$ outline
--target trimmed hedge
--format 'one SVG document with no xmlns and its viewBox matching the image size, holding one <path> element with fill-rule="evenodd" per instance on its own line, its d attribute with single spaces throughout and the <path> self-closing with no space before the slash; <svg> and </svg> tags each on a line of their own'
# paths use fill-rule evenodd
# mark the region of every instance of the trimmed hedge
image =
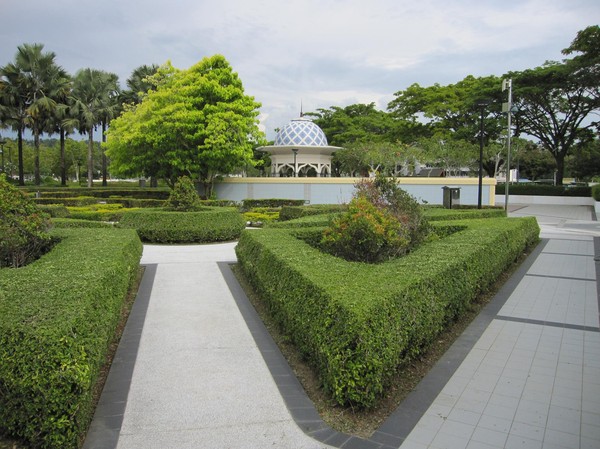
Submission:
<svg viewBox="0 0 600 449">
<path fill-rule="evenodd" d="M 238 238 L 245 227 L 245 222 L 241 214 L 235 208 L 211 207 L 205 207 L 204 210 L 192 212 L 183 212 L 167 211 L 160 209 L 141 209 L 124 213 L 118 225 L 119 227 L 132 228 L 136 229 L 142 241 L 156 243 L 201 243 L 234 240 Z"/>
<path fill-rule="evenodd" d="M 245 211 L 253 208 L 262 207 L 272 208 L 276 207 L 291 206 L 300 206 L 305 204 L 305 200 L 281 199 L 246 199 L 242 201 L 242 209 Z"/>
<path fill-rule="evenodd" d="M 274 229 L 243 232 L 236 249 L 240 266 L 280 326 L 316 370 L 325 388 L 339 404 L 371 408 L 383 394 L 393 373 L 399 365 L 420 354 L 449 322 L 460 313 L 530 246 L 538 241 L 539 228 L 534 218 L 451 221 L 452 234 L 421 246 L 407 256 L 377 265 L 348 262 L 322 252 L 307 243 L 318 230 Z"/>
<path fill-rule="evenodd" d="M 50 204 L 46 205 L 38 205 L 38 209 L 48 214 L 52 218 L 66 218 L 69 216 L 69 212 L 65 205 L 59 204 Z"/>
<path fill-rule="evenodd" d="M 558 186 L 530 182 L 528 183 L 510 184 L 509 194 L 513 195 L 526 195 L 549 196 L 587 197 L 592 196 L 591 187 L 583 186 L 570 186 L 566 185 Z M 505 194 L 505 184 L 497 184 L 495 190 L 495 194 Z"/>
<path fill-rule="evenodd" d="M 62 218 L 55 218 L 50 221 L 53 228 L 110 228 L 114 227 L 114 224 L 110 222 L 96 221 L 86 220 L 82 219 Z"/>
<path fill-rule="evenodd" d="M 471 208 L 466 208 L 450 209 L 431 207 L 424 207 L 424 217 L 429 221 L 439 221 L 486 218 L 495 218 L 506 217 L 506 211 L 502 208 L 485 208 L 481 209 Z"/>
<path fill-rule="evenodd" d="M 348 208 L 348 204 L 342 204 L 338 205 L 322 205 L 300 206 L 283 206 L 280 213 L 280 220 L 283 221 L 291 220 L 307 216 L 329 213 L 337 213 L 346 211 Z"/>
<path fill-rule="evenodd" d="M 597 184 L 592 187 L 592 197 L 593 197 L 595 201 L 600 201 L 600 184 Z"/>
<path fill-rule="evenodd" d="M 30 196 L 35 196 L 38 191 L 42 198 L 48 197 L 57 198 L 71 198 L 83 196 L 88 196 L 98 198 L 123 197 L 142 199 L 158 199 L 165 200 L 169 197 L 171 190 L 167 188 L 134 188 L 96 187 L 89 188 L 85 187 L 68 188 L 62 187 L 53 188 L 33 187 L 26 187 L 22 189 L 28 192 Z"/>
<path fill-rule="evenodd" d="M 158 199 L 142 199 L 122 197 L 112 197 L 104 199 L 104 200 L 93 197 L 62 197 L 58 198 L 54 197 L 45 197 L 41 198 L 34 198 L 33 201 L 39 205 L 62 205 L 70 207 L 82 207 L 97 204 L 120 204 L 126 208 L 157 207 L 162 207 L 166 202 L 166 200 Z"/>
<path fill-rule="evenodd" d="M 0 433 L 26 441 L 33 448 L 75 448 L 87 429 L 93 415 L 92 393 L 114 335 L 126 294 L 137 272 L 143 247 L 135 232 L 129 230 L 99 229 L 91 233 L 86 230 L 62 229 L 51 233 L 62 240 L 51 251 L 35 262 L 23 268 L 0 270 L 0 387 Z"/>
</svg>

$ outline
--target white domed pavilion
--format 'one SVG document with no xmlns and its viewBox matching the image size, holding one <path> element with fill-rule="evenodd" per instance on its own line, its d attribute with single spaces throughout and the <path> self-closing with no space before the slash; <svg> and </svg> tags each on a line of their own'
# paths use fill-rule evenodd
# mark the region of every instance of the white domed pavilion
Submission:
<svg viewBox="0 0 600 449">
<path fill-rule="evenodd" d="M 271 176 L 276 177 L 294 176 L 301 177 L 325 177 L 331 175 L 331 164 L 332 154 L 341 148 L 328 145 L 327 139 L 320 127 L 307 118 L 301 117 L 291 121 L 278 132 L 273 145 L 258 148 L 258 150 L 269 153 L 271 157 Z"/>
</svg>

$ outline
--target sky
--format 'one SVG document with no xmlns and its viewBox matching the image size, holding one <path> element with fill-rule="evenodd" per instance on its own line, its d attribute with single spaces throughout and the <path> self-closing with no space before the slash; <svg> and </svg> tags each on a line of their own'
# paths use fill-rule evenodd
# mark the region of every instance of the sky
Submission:
<svg viewBox="0 0 600 449">
<path fill-rule="evenodd" d="M 304 112 L 359 103 L 372 103 L 384 111 L 396 93 L 415 83 L 424 86 L 453 84 L 469 76 L 501 76 L 506 73 L 540 66 L 546 61 L 564 59 L 561 50 L 569 46 L 579 30 L 600 23 L 600 1 L 594 0 L 199 0 L 0 0 L 0 66 L 13 61 L 18 46 L 24 43 L 43 43 L 44 50 L 56 53 L 56 62 L 72 74 L 83 68 L 99 69 L 118 74 L 122 88 L 134 69 L 142 65 L 170 63 L 185 70 L 207 56 L 222 53 L 241 78 L 246 93 L 261 103 L 260 114 L 261 127 L 271 141 L 276 130 Z"/>
</svg>

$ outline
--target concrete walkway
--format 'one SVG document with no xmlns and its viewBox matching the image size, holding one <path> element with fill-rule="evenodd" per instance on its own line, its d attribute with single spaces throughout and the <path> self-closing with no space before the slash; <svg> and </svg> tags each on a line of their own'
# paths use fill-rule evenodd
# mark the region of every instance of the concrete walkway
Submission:
<svg viewBox="0 0 600 449">
<path fill-rule="evenodd" d="M 592 220 L 591 208 L 582 206 L 511 206 L 513 216 L 536 215 L 542 229 L 542 244 L 409 397 L 368 441 L 333 431 L 321 421 L 228 270 L 228 262 L 235 261 L 234 243 L 196 246 L 145 246 L 142 263 L 148 267 L 85 443 L 84 448 L 326 448 L 481 448 L 600 448 L 600 335 L 598 311 L 597 265 L 594 238 L 600 242 L 600 224 Z"/>
</svg>

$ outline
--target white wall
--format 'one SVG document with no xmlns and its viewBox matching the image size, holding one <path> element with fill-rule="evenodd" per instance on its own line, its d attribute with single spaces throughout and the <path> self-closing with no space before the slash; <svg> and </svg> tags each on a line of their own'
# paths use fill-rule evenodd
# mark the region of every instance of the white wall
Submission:
<svg viewBox="0 0 600 449">
<path fill-rule="evenodd" d="M 347 203 L 352 197 L 354 190 L 354 184 L 362 178 L 225 178 L 223 182 L 216 183 L 215 190 L 217 198 L 238 201 L 246 199 L 265 199 L 272 198 L 301 199 L 311 204 L 336 204 Z M 478 205 L 478 178 L 428 178 L 408 177 L 398 178 L 400 187 L 415 197 L 420 203 L 437 204 L 443 204 L 443 186 L 460 188 L 460 204 L 467 205 Z M 482 183 L 482 205 L 495 205 L 495 179 L 485 178 Z"/>
</svg>

